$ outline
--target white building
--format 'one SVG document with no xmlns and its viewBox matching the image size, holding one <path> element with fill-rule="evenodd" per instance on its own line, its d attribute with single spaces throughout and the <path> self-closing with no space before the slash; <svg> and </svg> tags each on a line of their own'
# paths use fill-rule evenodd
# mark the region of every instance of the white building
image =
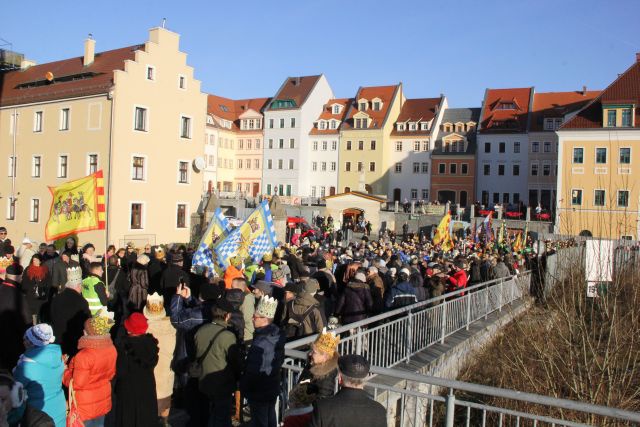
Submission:
<svg viewBox="0 0 640 427">
<path fill-rule="evenodd" d="M 328 100 L 333 98 L 333 91 L 324 75 L 296 77 L 287 78 L 276 94 L 267 105 L 264 111 L 265 123 L 264 129 L 263 192 L 269 195 L 275 194 L 286 196 L 297 196 L 304 197 L 309 196 L 311 187 L 309 164 L 311 153 L 309 132 Z"/>
</svg>

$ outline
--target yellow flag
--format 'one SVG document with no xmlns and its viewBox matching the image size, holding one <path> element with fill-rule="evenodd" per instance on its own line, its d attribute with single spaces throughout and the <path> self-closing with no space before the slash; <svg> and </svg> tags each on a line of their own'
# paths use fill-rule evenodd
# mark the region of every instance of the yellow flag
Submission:
<svg viewBox="0 0 640 427">
<path fill-rule="evenodd" d="M 52 197 L 49 219 L 45 226 L 45 237 L 48 242 L 80 232 L 105 228 L 105 201 L 103 172 L 100 170 L 89 176 L 62 184 L 55 187 L 49 187 Z"/>
<path fill-rule="evenodd" d="M 513 245 L 513 251 L 516 252 L 520 252 L 523 250 L 522 233 L 519 233 L 517 236 L 515 241 Z"/>
<path fill-rule="evenodd" d="M 440 223 L 437 228 L 433 238 L 433 244 L 436 245 L 447 240 L 451 241 L 451 237 L 449 231 L 451 216 L 448 212 L 442 219 Z"/>
</svg>

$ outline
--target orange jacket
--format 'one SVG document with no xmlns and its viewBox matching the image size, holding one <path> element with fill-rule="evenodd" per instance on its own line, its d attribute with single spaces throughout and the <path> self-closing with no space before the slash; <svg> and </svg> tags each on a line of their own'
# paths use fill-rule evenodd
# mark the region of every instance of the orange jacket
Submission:
<svg viewBox="0 0 640 427">
<path fill-rule="evenodd" d="M 64 385 L 68 387 L 73 378 L 73 387 L 81 420 L 88 420 L 105 415 L 110 411 L 112 406 L 111 391 L 111 380 L 115 376 L 117 352 L 109 336 L 86 336 L 81 338 L 78 345 L 79 351 L 70 362 L 64 373 L 63 380 Z"/>
<path fill-rule="evenodd" d="M 224 275 L 225 289 L 232 289 L 232 283 L 233 279 L 238 278 L 244 278 L 244 275 L 241 270 L 238 269 L 232 265 L 230 265 L 225 271 Z"/>
</svg>

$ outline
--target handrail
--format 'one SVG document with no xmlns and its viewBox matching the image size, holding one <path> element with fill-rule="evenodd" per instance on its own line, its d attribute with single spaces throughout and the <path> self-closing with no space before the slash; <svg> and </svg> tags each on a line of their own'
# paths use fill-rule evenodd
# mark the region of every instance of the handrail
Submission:
<svg viewBox="0 0 640 427">
<path fill-rule="evenodd" d="M 522 273 L 504 278 L 495 279 L 455 291 L 443 294 L 443 295 L 396 309 L 390 311 L 339 327 L 331 332 L 338 334 L 363 326 L 405 313 L 442 301 L 446 299 L 479 289 L 487 287 L 488 288 L 491 284 L 495 284 L 512 279 L 516 279 L 530 274 L 530 269 Z M 315 340 L 316 336 L 312 335 L 287 343 L 284 348 L 291 349 L 310 344 Z"/>
</svg>

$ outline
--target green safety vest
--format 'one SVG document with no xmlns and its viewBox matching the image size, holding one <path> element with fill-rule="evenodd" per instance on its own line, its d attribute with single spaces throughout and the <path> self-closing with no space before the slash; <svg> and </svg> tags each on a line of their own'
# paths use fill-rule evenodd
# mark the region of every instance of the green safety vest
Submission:
<svg viewBox="0 0 640 427">
<path fill-rule="evenodd" d="M 89 276 L 82 281 L 82 295 L 87 301 L 92 315 L 94 315 L 103 308 L 103 306 L 95 289 L 95 287 L 98 283 L 102 283 L 98 277 L 93 276 Z"/>
</svg>

